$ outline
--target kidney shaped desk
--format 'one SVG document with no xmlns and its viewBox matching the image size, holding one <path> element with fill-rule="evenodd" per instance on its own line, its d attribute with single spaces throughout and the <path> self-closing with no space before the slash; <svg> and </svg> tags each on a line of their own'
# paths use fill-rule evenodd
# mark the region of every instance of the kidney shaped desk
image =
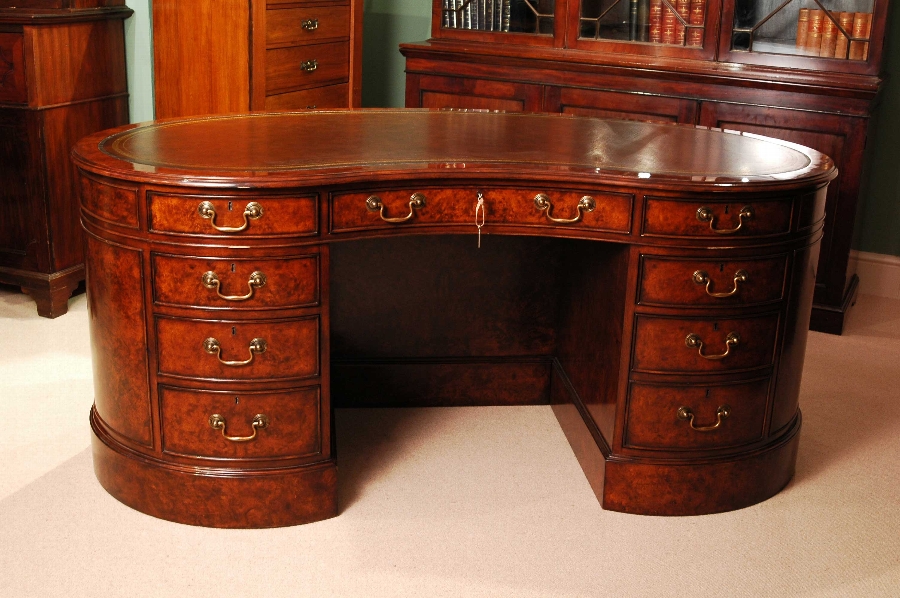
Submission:
<svg viewBox="0 0 900 598">
<path fill-rule="evenodd" d="M 801 420 L 798 399 L 827 183 L 837 174 L 831 159 L 811 149 L 763 137 L 711 129 L 549 115 L 446 111 L 370 110 L 366 111 L 257 114 L 161 121 L 99 133 L 83 140 L 73 154 L 80 173 L 95 387 L 91 416 L 95 470 L 101 484 L 120 501 L 153 516 L 191 524 L 221 527 L 269 527 L 315 521 L 338 514 L 333 414 L 334 406 L 550 404 L 603 508 L 638 514 L 687 515 L 720 512 L 753 504 L 776 494 L 793 476 Z"/>
</svg>

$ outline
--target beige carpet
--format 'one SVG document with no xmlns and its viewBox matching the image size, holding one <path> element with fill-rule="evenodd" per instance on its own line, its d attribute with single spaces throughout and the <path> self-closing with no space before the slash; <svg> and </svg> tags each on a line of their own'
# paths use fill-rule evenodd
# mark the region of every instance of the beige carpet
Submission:
<svg viewBox="0 0 900 598">
<path fill-rule="evenodd" d="M 92 392 L 85 297 L 70 300 L 70 313 L 53 321 L 38 318 L 28 298 L 0 287 L 0 597 L 343 596 L 675 597 L 900 596 L 900 301 L 861 296 L 843 337 L 811 334 L 801 398 L 804 420 L 796 478 L 781 494 L 759 505 L 727 514 L 679 519 L 633 516 L 601 511 L 548 407 L 343 410 L 337 413 L 342 514 L 334 519 L 306 526 L 260 531 L 203 529 L 156 520 L 127 508 L 106 494 L 93 478 L 87 418 Z"/>
</svg>

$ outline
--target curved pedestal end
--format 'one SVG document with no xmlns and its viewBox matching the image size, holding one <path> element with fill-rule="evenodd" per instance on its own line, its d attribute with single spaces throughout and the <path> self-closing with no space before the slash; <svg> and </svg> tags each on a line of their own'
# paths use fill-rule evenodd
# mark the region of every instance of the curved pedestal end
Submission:
<svg viewBox="0 0 900 598">
<path fill-rule="evenodd" d="M 184 524 L 223 528 L 262 528 L 288 526 L 323 520 L 338 515 L 336 464 L 332 461 L 322 464 L 271 471 L 222 469 L 187 469 L 147 459 L 122 446 L 101 431 L 95 423 L 92 411 L 92 448 L 95 473 L 102 486 L 116 499 L 137 510 L 155 517 Z"/>
<path fill-rule="evenodd" d="M 677 465 L 631 461 L 607 460 L 602 502 L 604 509 L 639 514 L 672 516 L 711 514 L 739 509 L 761 502 L 775 495 L 787 485 L 794 473 L 799 441 L 800 413 L 793 423 L 775 442 L 747 455 L 736 455 L 730 460 L 720 460 Z"/>
</svg>

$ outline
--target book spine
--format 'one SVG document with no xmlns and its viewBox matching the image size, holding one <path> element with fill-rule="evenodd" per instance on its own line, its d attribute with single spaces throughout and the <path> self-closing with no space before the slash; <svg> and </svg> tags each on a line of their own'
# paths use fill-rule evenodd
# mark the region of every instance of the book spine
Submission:
<svg viewBox="0 0 900 598">
<path fill-rule="evenodd" d="M 799 9 L 796 39 L 796 46 L 799 48 L 805 48 L 807 41 L 809 18 L 810 9 L 806 8 Z"/>
<path fill-rule="evenodd" d="M 511 2 L 511 0 L 503 0 L 502 10 L 502 14 L 501 31 L 506 32 L 510 31 Z"/>
<path fill-rule="evenodd" d="M 458 28 L 458 11 L 457 13 L 458 4 L 457 0 L 449 0 L 449 7 L 450 11 L 449 16 L 449 28 Z"/>
<path fill-rule="evenodd" d="M 472 0 L 462 0 L 465 2 L 464 6 L 463 27 L 466 29 L 472 29 L 472 16 L 473 12 L 472 7 Z"/>
<path fill-rule="evenodd" d="M 677 21 L 675 14 L 669 6 L 663 3 L 662 26 L 662 44 L 674 44 L 676 37 L 675 25 Z"/>
<path fill-rule="evenodd" d="M 678 45 L 685 46 L 686 30 L 684 23 L 689 23 L 690 13 L 690 0 L 676 0 L 675 3 L 676 11 L 682 20 L 676 19 L 675 26 L 675 43 Z"/>
<path fill-rule="evenodd" d="M 479 0 L 479 30 L 489 30 L 487 23 L 488 15 L 487 4 L 487 0 Z"/>
<path fill-rule="evenodd" d="M 485 0 L 485 14 L 484 29 L 487 31 L 493 31 L 493 19 L 494 9 L 493 4 L 494 0 Z"/>
<path fill-rule="evenodd" d="M 852 38 L 868 39 L 871 28 L 871 13 L 856 12 L 854 16 L 852 31 Z M 862 41 L 851 41 L 849 45 L 849 60 L 866 60 L 868 56 L 868 42 Z"/>
<path fill-rule="evenodd" d="M 690 0 L 690 14 L 688 22 L 692 25 L 699 25 L 700 27 L 691 28 L 688 33 L 687 46 L 700 47 L 703 45 L 705 13 L 706 11 L 706 0 Z"/>
<path fill-rule="evenodd" d="M 650 0 L 649 19 L 649 41 L 652 43 L 662 43 L 662 8 L 663 10 L 662 0 Z"/>
<path fill-rule="evenodd" d="M 844 59 L 848 59 L 849 38 L 852 34 L 852 30 L 854 18 L 854 12 L 840 12 L 838 20 L 840 27 L 844 33 L 839 30 L 837 34 L 835 53 L 835 58 Z"/>
<path fill-rule="evenodd" d="M 639 33 L 638 8 L 639 4 L 638 0 L 629 0 L 629 41 L 637 41 L 639 38 Z"/>
<path fill-rule="evenodd" d="M 637 40 L 643 42 L 649 41 L 649 20 L 650 0 L 639 0 L 637 17 L 638 21 L 638 35 Z"/>
<path fill-rule="evenodd" d="M 449 6 L 450 0 L 443 0 L 442 5 L 442 28 L 450 28 L 450 15 Z"/>
<path fill-rule="evenodd" d="M 810 9 L 806 49 L 808 53 L 818 55 L 821 45 L 823 21 L 823 11 L 820 9 Z"/>
<path fill-rule="evenodd" d="M 835 54 L 837 38 L 836 39 L 837 28 L 835 22 L 838 18 L 838 13 L 832 11 L 831 16 L 835 20 L 830 19 L 828 14 L 823 14 L 822 40 L 819 57 L 833 58 Z"/>
</svg>

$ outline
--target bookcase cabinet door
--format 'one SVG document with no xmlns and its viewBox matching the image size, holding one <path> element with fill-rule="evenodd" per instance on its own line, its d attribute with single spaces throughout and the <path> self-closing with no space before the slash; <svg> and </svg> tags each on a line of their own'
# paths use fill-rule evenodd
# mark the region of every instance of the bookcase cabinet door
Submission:
<svg viewBox="0 0 900 598">
<path fill-rule="evenodd" d="M 593 90 L 559 87 L 547 87 L 544 109 L 549 112 L 595 117 L 642 121 L 646 122 L 696 124 L 698 112 L 698 102 L 693 100 L 664 96 L 657 96 L 617 91 Z"/>
<path fill-rule="evenodd" d="M 498 81 L 490 81 L 468 78 L 408 75 L 407 79 L 406 100 L 406 107 L 474 109 L 499 110 L 511 112 L 534 111 L 541 111 L 542 86 Z"/>
<path fill-rule="evenodd" d="M 825 235 L 822 240 L 818 266 L 814 302 L 835 305 L 850 300 L 855 286 L 855 273 L 848 271 L 849 252 L 852 239 L 852 227 L 835 225 L 854 221 L 860 184 L 861 170 L 868 118 L 864 118 L 776 108 L 712 102 L 704 102 L 701 108 L 699 125 L 738 130 L 777 138 L 811 147 L 830 156 L 838 167 L 839 176 L 829 185 L 826 204 Z"/>
</svg>

